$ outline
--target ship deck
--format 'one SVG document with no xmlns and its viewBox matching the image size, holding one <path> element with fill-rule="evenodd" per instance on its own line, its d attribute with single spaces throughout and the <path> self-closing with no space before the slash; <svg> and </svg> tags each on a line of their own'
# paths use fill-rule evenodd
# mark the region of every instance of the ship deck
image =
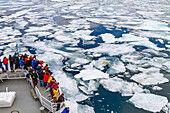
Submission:
<svg viewBox="0 0 170 113">
<path fill-rule="evenodd" d="M 6 87 L 8 87 L 8 91 L 15 91 L 16 93 L 16 99 L 14 101 L 13 105 L 11 107 L 1 108 L 0 109 L 0 113 L 11 113 L 11 111 L 16 110 L 20 112 L 18 113 L 40 113 L 40 110 L 39 110 L 42 105 L 41 105 L 40 101 L 34 99 L 30 91 L 32 88 L 31 82 L 25 78 L 25 74 L 23 73 L 26 71 L 17 70 L 17 72 L 14 72 L 0 73 L 0 80 L 1 78 L 2 82 L 0 82 L 0 92 L 4 92 L 6 91 Z M 40 87 L 39 82 L 37 86 L 36 86 L 43 97 L 47 99 L 49 102 L 52 98 L 53 97 L 48 97 L 49 93 L 49 90 L 47 93 L 44 88 L 45 87 Z M 63 104 L 62 103 L 61 108 L 57 113 L 61 113 L 65 106 L 65 104 Z M 42 112 L 44 113 L 48 113 L 48 110 L 46 109 Z M 51 105 L 47 102 L 49 106 Z"/>
<path fill-rule="evenodd" d="M 7 86 L 10 92 L 11 91 L 15 91 L 16 93 L 16 98 L 12 106 L 7 108 L 0 108 L 0 112 L 3 113 L 11 113 L 11 111 L 16 110 L 20 112 L 21 113 L 40 113 L 40 112 L 39 108 L 41 107 L 41 103 L 37 100 L 35 100 L 32 96 L 30 92 L 31 87 L 30 83 L 26 81 L 26 79 L 15 79 L 11 80 L 3 80 L 3 82 L 0 82 L 0 92 L 5 92 Z"/>
</svg>

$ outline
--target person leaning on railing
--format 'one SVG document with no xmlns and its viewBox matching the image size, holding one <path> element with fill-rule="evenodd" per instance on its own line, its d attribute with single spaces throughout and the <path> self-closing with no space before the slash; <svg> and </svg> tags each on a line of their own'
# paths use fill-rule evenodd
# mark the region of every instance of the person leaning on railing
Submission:
<svg viewBox="0 0 170 113">
<path fill-rule="evenodd" d="M 38 78 L 37 74 L 33 69 L 33 73 L 31 75 L 33 81 L 34 87 L 36 86 L 38 82 Z"/>
<path fill-rule="evenodd" d="M 14 66 L 13 68 L 14 64 L 14 56 L 13 58 L 10 54 L 9 56 L 9 60 L 11 72 L 14 72 Z"/>
<path fill-rule="evenodd" d="M 58 88 L 58 86 L 54 86 L 53 91 L 53 100 L 55 104 L 57 101 L 57 95 L 59 91 Z"/>
<path fill-rule="evenodd" d="M 63 101 L 64 103 L 64 93 L 63 93 L 58 97 L 57 104 L 57 112 L 60 108 L 60 106 Z"/>
<path fill-rule="evenodd" d="M 4 57 L 3 60 L 3 64 L 5 65 L 5 69 L 8 70 L 8 58 Z"/>
</svg>

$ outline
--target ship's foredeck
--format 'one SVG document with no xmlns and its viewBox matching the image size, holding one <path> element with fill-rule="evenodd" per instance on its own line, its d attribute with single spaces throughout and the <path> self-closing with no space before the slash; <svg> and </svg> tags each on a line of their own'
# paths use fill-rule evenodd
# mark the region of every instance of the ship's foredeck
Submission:
<svg viewBox="0 0 170 113">
<path fill-rule="evenodd" d="M 15 80 L 16 79 L 12 80 L 3 80 L 3 82 L 0 82 L 0 92 L 5 92 L 7 86 L 10 92 L 11 91 L 16 91 L 16 98 L 13 104 L 10 108 L 0 108 L 0 113 L 11 113 L 11 111 L 16 110 L 20 112 L 21 113 L 40 113 L 39 108 L 41 107 L 41 103 L 37 100 L 34 100 L 30 92 L 31 86 L 29 82 L 28 83 L 26 79 L 19 79 Z"/>
</svg>

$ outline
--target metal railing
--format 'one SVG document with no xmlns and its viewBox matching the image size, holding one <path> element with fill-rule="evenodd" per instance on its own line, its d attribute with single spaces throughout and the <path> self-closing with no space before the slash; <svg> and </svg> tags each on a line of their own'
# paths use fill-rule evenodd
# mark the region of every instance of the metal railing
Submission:
<svg viewBox="0 0 170 113">
<path fill-rule="evenodd" d="M 14 72 L 10 72 L 2 73 L 0 75 L 0 80 L 3 82 L 4 79 L 25 79 L 26 77 L 27 71 L 18 71 Z"/>
<path fill-rule="evenodd" d="M 43 96 L 42 95 L 40 91 L 36 85 L 34 88 L 34 85 L 32 81 L 32 80 L 31 76 L 29 81 L 35 92 L 37 96 L 37 98 L 38 98 L 42 105 L 43 106 L 51 112 L 54 113 L 58 113 L 56 112 L 57 106 L 57 104 L 64 104 L 65 106 L 64 102 L 60 102 L 54 103 L 49 100 Z M 58 100 L 58 98 L 61 93 L 61 90 L 59 90 L 60 93 L 58 93 L 57 98 Z"/>
</svg>

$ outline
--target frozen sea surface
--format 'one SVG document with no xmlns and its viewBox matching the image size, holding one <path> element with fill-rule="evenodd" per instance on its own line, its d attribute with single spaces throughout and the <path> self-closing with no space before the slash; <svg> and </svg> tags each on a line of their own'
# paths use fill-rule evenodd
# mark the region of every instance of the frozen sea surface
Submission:
<svg viewBox="0 0 170 113">
<path fill-rule="evenodd" d="M 67 99 L 66 103 L 70 108 L 72 113 L 132 113 L 130 112 L 138 113 L 161 112 L 170 110 L 168 102 L 170 102 L 170 91 L 169 87 L 170 73 L 170 28 L 169 1 L 165 0 L 79 0 L 11 0 L 0 0 L 0 59 L 10 54 L 14 54 L 16 43 L 19 43 L 19 50 L 20 54 L 26 53 L 30 55 L 35 55 L 49 65 L 51 70 L 54 74 L 57 81 L 60 82 L 60 87 L 63 93 L 64 92 Z M 142 99 L 146 99 L 149 103 L 139 101 Z M 131 97 L 133 100 L 132 102 L 128 101 Z"/>
</svg>

